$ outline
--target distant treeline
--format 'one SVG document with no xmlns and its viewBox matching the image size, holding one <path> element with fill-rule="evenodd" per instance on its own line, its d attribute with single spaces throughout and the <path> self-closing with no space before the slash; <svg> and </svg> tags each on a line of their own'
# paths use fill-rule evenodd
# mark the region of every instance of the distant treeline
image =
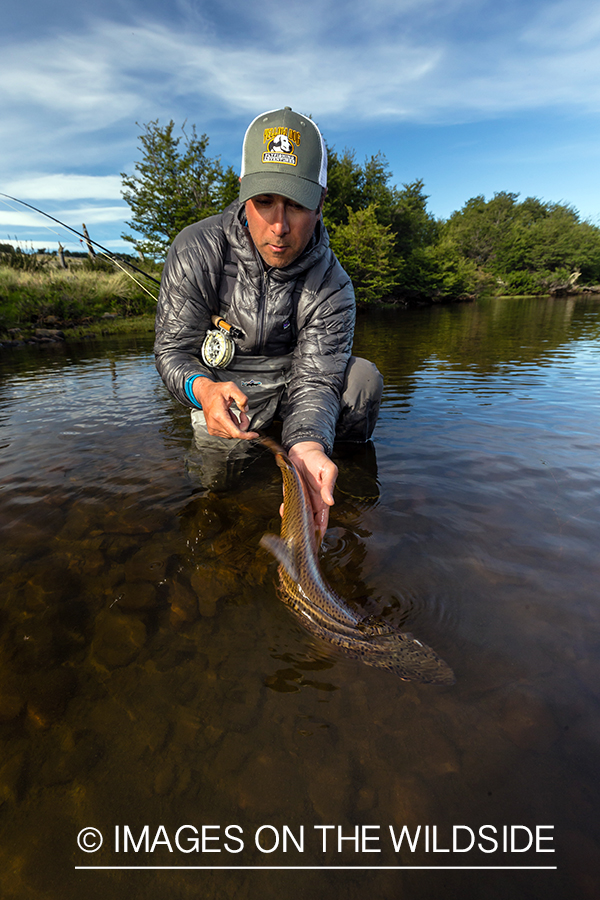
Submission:
<svg viewBox="0 0 600 900">
<path fill-rule="evenodd" d="M 518 193 L 500 192 L 488 201 L 482 196 L 473 197 L 447 220 L 436 219 L 427 209 L 427 196 L 421 179 L 400 187 L 394 186 L 387 161 L 381 151 L 359 164 L 354 151 L 328 148 L 328 192 L 323 215 L 334 251 L 353 281 L 359 303 L 397 303 L 461 299 L 487 292 L 499 294 L 542 294 L 600 284 L 600 228 L 581 220 L 573 206 L 530 198 L 519 201 Z M 221 211 L 238 195 L 239 185 L 236 170 L 207 155 L 208 135 L 197 136 L 195 125 L 176 136 L 173 120 L 162 128 L 157 120 L 141 126 L 140 145 L 141 158 L 132 175 L 121 173 L 124 198 L 132 210 L 129 226 L 137 235 L 122 234 L 148 266 L 163 261 L 175 236 L 186 225 Z M 8 245 L 0 248 L 0 262 L 27 269 L 27 261 Z"/>
<path fill-rule="evenodd" d="M 453 299 L 489 292 L 500 294 L 540 294 L 600 283 L 600 229 L 581 220 L 573 207 L 529 198 L 519 202 L 517 193 L 500 192 L 487 202 L 483 196 L 474 197 L 445 222 L 429 214 L 422 180 L 398 187 L 390 185 L 389 167 L 382 153 L 372 157 L 360 166 L 351 150 L 340 155 L 329 150 L 329 189 L 325 217 L 333 248 L 354 281 L 359 299 L 365 303 L 388 296 L 390 300 Z"/>
<path fill-rule="evenodd" d="M 421 179 L 400 188 L 392 184 L 388 162 L 380 151 L 359 165 L 352 149 L 339 153 L 328 147 L 328 194 L 323 214 L 333 248 L 354 283 L 359 302 L 403 302 L 468 297 L 483 292 L 532 294 L 600 283 L 600 229 L 580 219 L 573 207 L 529 198 L 519 202 L 517 194 L 500 192 L 487 202 L 483 196 L 474 197 L 446 221 L 436 219 L 427 209 L 427 196 Z M 175 138 L 173 120 L 163 128 L 155 121 L 145 124 L 139 140 L 142 157 L 133 176 L 122 173 L 124 198 L 133 211 L 129 226 L 141 236 L 123 235 L 143 257 L 163 258 L 176 234 L 186 225 L 222 210 L 238 193 L 238 176 L 231 166 L 224 168 L 218 158 L 207 157 L 208 136 L 198 137 L 195 127 Z"/>
</svg>

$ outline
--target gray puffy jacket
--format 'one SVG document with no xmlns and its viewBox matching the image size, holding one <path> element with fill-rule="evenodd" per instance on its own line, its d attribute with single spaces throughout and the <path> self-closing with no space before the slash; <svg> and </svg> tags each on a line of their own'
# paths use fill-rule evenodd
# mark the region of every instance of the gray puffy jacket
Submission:
<svg viewBox="0 0 600 900">
<path fill-rule="evenodd" d="M 355 318 L 355 303 L 352 283 L 330 249 L 327 232 L 320 220 L 305 251 L 285 269 L 265 268 L 247 233 L 243 204 L 235 201 L 222 213 L 186 227 L 173 242 L 164 269 L 157 311 L 155 351 L 157 368 L 170 393 L 185 406 L 193 407 L 184 387 L 187 379 L 196 374 L 212 375 L 201 359 L 201 348 L 213 314 L 218 314 L 243 331 L 245 338 L 237 341 L 236 356 L 280 356 L 293 353 L 283 438 L 285 448 L 304 440 L 320 440 L 329 454 L 332 450 L 346 366 L 351 353 Z"/>
</svg>

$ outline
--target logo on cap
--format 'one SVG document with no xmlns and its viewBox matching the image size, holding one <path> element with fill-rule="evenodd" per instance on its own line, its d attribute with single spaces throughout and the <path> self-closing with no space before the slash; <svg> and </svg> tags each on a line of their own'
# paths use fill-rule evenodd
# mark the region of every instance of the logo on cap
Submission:
<svg viewBox="0 0 600 900">
<path fill-rule="evenodd" d="M 262 155 L 262 163 L 281 163 L 296 166 L 298 162 L 298 157 L 296 154 L 296 148 L 300 143 L 300 132 L 284 127 L 278 128 L 268 128 L 264 130 L 263 140 L 263 144 L 267 143 L 267 148 Z"/>
</svg>

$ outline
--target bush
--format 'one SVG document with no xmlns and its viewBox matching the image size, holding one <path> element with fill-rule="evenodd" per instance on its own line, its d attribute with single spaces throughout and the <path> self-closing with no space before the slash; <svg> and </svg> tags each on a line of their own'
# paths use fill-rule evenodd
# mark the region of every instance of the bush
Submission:
<svg viewBox="0 0 600 900">
<path fill-rule="evenodd" d="M 365 208 L 354 212 L 348 207 L 348 224 L 333 225 L 330 239 L 332 248 L 354 285 L 357 302 L 361 304 L 367 304 L 379 301 L 392 293 L 397 283 L 397 271 L 392 262 L 394 239 L 389 227 L 378 223 L 376 215 L 376 204 L 371 204 Z"/>
</svg>

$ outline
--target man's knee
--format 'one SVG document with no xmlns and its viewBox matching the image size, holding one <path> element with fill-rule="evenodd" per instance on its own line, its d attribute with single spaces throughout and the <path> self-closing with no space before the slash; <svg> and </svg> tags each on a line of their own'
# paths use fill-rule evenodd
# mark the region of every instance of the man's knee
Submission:
<svg viewBox="0 0 600 900">
<path fill-rule="evenodd" d="M 350 441 L 365 441 L 370 438 L 377 420 L 380 406 L 383 388 L 383 379 L 375 364 L 365 359 L 352 356 L 349 361 L 346 371 L 342 399 L 341 411 L 336 431 L 336 439 Z"/>
</svg>

